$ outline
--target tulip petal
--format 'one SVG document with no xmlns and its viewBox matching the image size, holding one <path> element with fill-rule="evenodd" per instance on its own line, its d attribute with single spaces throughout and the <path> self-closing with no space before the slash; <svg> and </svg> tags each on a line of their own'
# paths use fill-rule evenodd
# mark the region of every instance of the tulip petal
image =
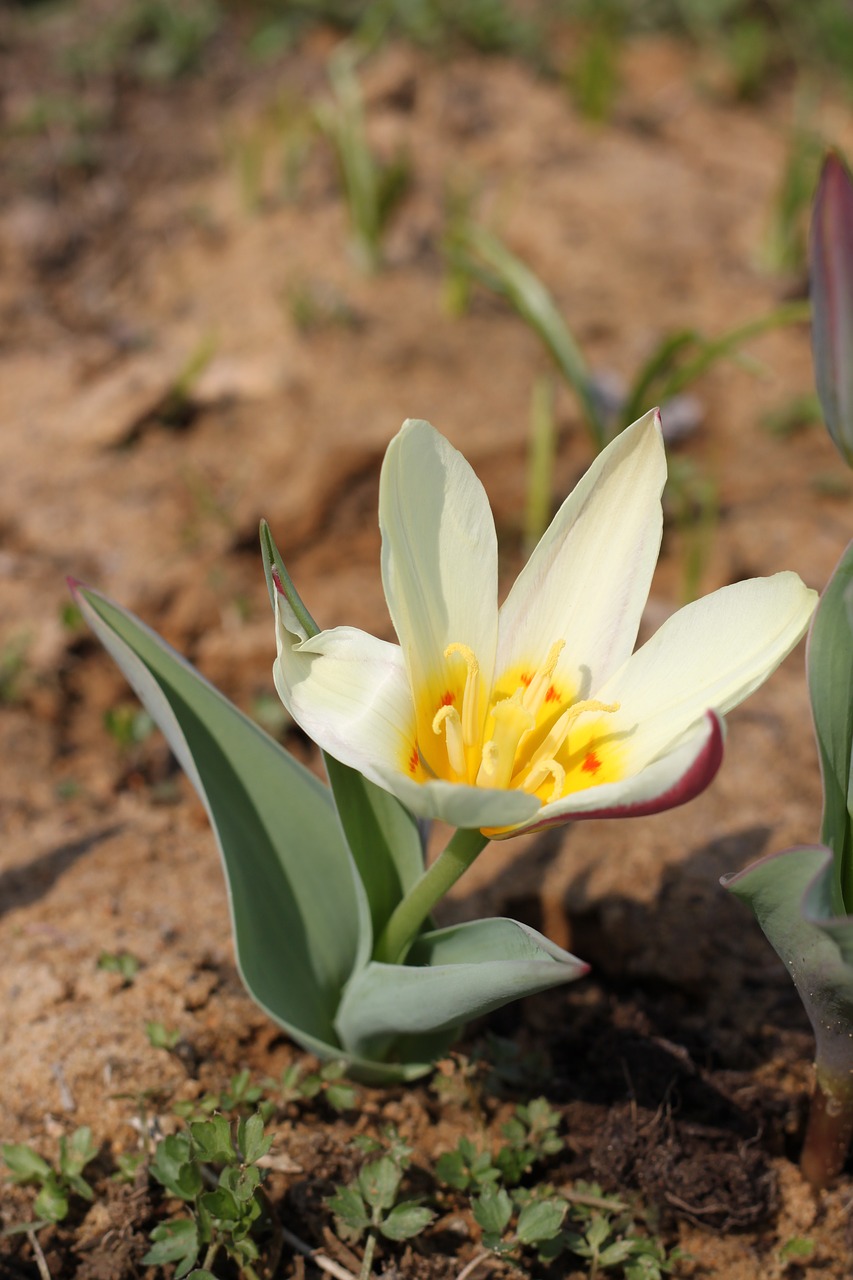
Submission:
<svg viewBox="0 0 853 1280">
<path fill-rule="evenodd" d="M 384 773 L 401 770 L 414 744 L 414 710 L 401 650 L 396 646 L 353 628 L 337 628 L 294 644 L 277 603 L 276 614 L 278 655 L 273 670 L 275 685 L 281 699 L 298 724 L 325 752 L 390 791 Z"/>
<path fill-rule="evenodd" d="M 441 820 L 454 827 L 473 829 L 521 824 L 541 809 L 539 799 L 520 790 L 492 789 L 438 780 L 416 783 L 403 774 L 384 770 L 380 767 L 376 771 L 376 781 L 394 793 L 405 806 L 418 817 Z"/>
<path fill-rule="evenodd" d="M 759 687 L 794 647 L 804 633 L 815 606 L 817 593 L 805 587 L 795 572 L 783 572 L 767 578 L 745 580 L 723 588 L 678 610 L 595 696 L 620 705 L 613 717 L 613 729 L 629 732 L 623 744 L 630 753 L 631 772 L 637 772 L 669 750 L 697 725 L 709 708 L 723 715 Z"/>
<path fill-rule="evenodd" d="M 624 663 L 633 648 L 660 546 L 662 524 L 661 493 L 667 475 L 659 415 L 655 409 L 626 429 L 599 455 L 561 507 L 513 587 L 500 612 L 497 672 L 542 659 L 556 640 L 567 642 L 556 669 L 576 696 L 586 697 Z"/>
<path fill-rule="evenodd" d="M 405 656 L 412 687 L 439 706 L 444 680 L 444 652 L 451 643 L 465 645 L 477 658 L 485 690 L 491 685 L 497 636 L 497 541 L 492 515 L 484 489 L 467 461 L 428 423 L 409 419 L 389 445 L 383 464 L 380 483 L 379 516 L 382 535 L 382 578 L 391 616 Z"/>
<path fill-rule="evenodd" d="M 536 818 L 512 830 L 486 833 L 497 839 L 581 819 L 633 817 L 646 816 L 679 806 L 693 799 L 710 784 L 722 763 L 724 740 L 724 724 L 716 714 L 708 712 L 702 725 L 672 750 L 626 779 L 570 794 L 559 801 L 543 806 Z"/>
</svg>

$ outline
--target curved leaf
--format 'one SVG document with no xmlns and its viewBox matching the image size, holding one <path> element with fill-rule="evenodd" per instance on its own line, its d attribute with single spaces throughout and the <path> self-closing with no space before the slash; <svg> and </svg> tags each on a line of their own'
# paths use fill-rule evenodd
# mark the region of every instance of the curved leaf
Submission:
<svg viewBox="0 0 853 1280">
<path fill-rule="evenodd" d="M 342 834 L 330 792 L 143 623 L 96 591 L 76 585 L 75 596 L 85 618 L 110 653 L 159 727 L 199 794 L 215 832 L 225 872 L 239 969 L 251 996 L 300 1043 L 323 1056 L 341 1056 L 333 1022 L 341 990 L 358 963 L 369 928 L 366 898 Z"/>
<path fill-rule="evenodd" d="M 853 582 L 853 546 L 851 542 L 840 559 L 821 598 L 810 628 L 807 651 L 807 669 L 810 697 L 823 779 L 824 803 L 821 838 L 834 853 L 833 914 L 839 915 L 853 908 L 853 804 L 851 800 L 851 751 L 853 747 L 853 640 L 849 611 L 849 598 Z"/>
<path fill-rule="evenodd" d="M 335 1024 L 342 1043 L 348 1051 L 370 1057 L 391 1053 L 392 1040 L 400 1034 L 423 1036 L 454 1030 L 471 1017 L 479 1016 L 513 1000 L 579 978 L 588 971 L 588 966 L 531 928 L 510 919 L 500 918 L 471 922 L 422 934 L 413 944 L 404 966 L 372 962 L 355 974 L 344 994 Z"/>
<path fill-rule="evenodd" d="M 822 846 L 795 848 L 763 858 L 741 873 L 722 879 L 722 885 L 752 907 L 760 926 L 789 971 L 812 1024 L 817 1044 L 816 1060 L 819 1079 L 832 1085 L 834 1091 L 839 1081 L 849 1081 L 853 1067 L 853 916 L 839 916 L 834 913 L 835 894 L 832 852 Z"/>
</svg>

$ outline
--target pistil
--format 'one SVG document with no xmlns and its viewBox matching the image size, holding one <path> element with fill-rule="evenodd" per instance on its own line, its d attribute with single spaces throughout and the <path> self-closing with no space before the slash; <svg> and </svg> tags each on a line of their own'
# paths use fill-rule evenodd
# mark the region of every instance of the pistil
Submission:
<svg viewBox="0 0 853 1280">
<path fill-rule="evenodd" d="M 481 763 L 476 780 L 477 785 L 495 788 L 509 788 L 512 778 L 518 746 L 523 736 L 535 726 L 535 714 L 523 705 L 523 690 L 518 690 L 512 696 L 497 703 L 492 712 L 494 723 L 492 738 L 484 744 Z"/>
</svg>

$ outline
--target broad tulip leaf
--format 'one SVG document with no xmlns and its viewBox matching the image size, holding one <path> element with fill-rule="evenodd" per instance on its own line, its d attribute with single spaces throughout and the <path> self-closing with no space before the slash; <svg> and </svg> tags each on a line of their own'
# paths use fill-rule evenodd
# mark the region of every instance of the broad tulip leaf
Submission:
<svg viewBox="0 0 853 1280">
<path fill-rule="evenodd" d="M 400 1033 L 421 1036 L 455 1033 L 462 1022 L 514 1000 L 578 978 L 588 972 L 588 966 L 531 928 L 510 919 L 496 917 L 423 933 L 413 944 L 404 966 L 372 962 L 355 974 L 344 994 L 335 1025 L 346 1050 L 369 1057 L 383 1056 Z"/>
<path fill-rule="evenodd" d="M 821 598 L 811 626 L 807 655 L 808 681 L 823 778 L 824 804 L 821 838 L 834 854 L 832 915 L 842 915 L 853 908 L 853 797 L 851 793 L 851 751 L 853 747 L 853 634 L 851 630 L 849 603 L 853 580 L 853 546 L 852 542 L 841 558 Z"/>
<path fill-rule="evenodd" d="M 393 795 L 372 783 L 355 770 L 324 754 L 325 765 L 342 825 L 368 899 L 374 939 L 380 935 L 397 904 L 424 871 L 424 854 L 418 822 Z M 297 593 L 266 522 L 261 521 L 260 536 L 264 569 L 271 603 L 274 607 L 276 587 L 273 571 L 277 574 L 286 596 L 308 634 L 316 634 L 319 629 Z"/>
<path fill-rule="evenodd" d="M 74 595 L 88 623 L 110 653 L 159 727 L 206 807 L 223 860 L 239 970 L 252 997 L 301 1044 L 324 1057 L 342 1055 L 333 1024 L 341 991 L 363 953 L 362 934 L 369 934 L 366 902 L 328 789 L 244 715 L 147 626 L 94 590 L 78 586 Z"/>
<path fill-rule="evenodd" d="M 825 162 L 814 203 L 809 244 L 810 288 L 812 306 L 812 342 L 816 385 L 827 426 L 833 441 L 849 465 L 853 465 L 853 180 L 838 153 L 830 152 Z"/>
<path fill-rule="evenodd" d="M 722 885 L 751 906 L 764 933 L 788 969 L 807 1012 L 815 1034 L 818 1080 L 831 1084 L 849 1080 L 853 1064 L 853 918 L 835 914 L 836 896 L 832 854 L 828 849 L 819 846 L 795 848 L 763 858 L 739 874 L 723 878 Z"/>
</svg>

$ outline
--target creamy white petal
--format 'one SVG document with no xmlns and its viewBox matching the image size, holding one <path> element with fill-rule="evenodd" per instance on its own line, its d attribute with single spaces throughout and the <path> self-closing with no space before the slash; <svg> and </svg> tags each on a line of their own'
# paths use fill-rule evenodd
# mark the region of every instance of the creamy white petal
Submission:
<svg viewBox="0 0 853 1280">
<path fill-rule="evenodd" d="M 476 656 L 486 687 L 491 684 L 497 635 L 497 538 L 485 490 L 465 459 L 425 421 L 408 420 L 388 447 L 381 472 L 379 514 L 382 537 L 382 578 L 391 616 L 405 656 L 413 689 L 441 695 L 441 667 L 445 650 L 452 642 L 467 646 Z"/>
<path fill-rule="evenodd" d="M 419 818 L 438 819 L 453 827 L 478 828 L 512 825 L 522 823 L 541 809 L 540 803 L 536 798 L 518 790 L 489 789 L 437 780 L 419 784 L 402 773 L 381 770 L 384 780 L 376 779 Z"/>
<path fill-rule="evenodd" d="M 414 746 L 414 709 L 400 648 L 352 628 L 340 628 L 325 632 L 293 646 L 284 625 L 278 625 L 279 652 L 273 670 L 277 692 L 297 723 L 325 751 L 387 789 L 383 769 L 398 770 Z"/>
<path fill-rule="evenodd" d="M 500 612 L 497 672 L 543 658 L 556 640 L 566 641 L 556 672 L 581 696 L 586 697 L 623 664 L 633 648 L 660 546 L 662 523 L 661 494 L 667 473 L 658 411 L 652 411 L 621 433 L 597 458 L 563 504 L 517 580 Z"/>
<path fill-rule="evenodd" d="M 594 696 L 621 705 L 614 717 L 614 730 L 636 725 L 628 743 L 636 770 L 667 750 L 695 725 L 709 708 L 725 715 L 764 682 L 804 634 L 817 601 L 817 593 L 807 588 L 795 573 L 785 572 L 767 578 L 751 579 L 727 586 L 679 610 L 655 633 Z"/>
<path fill-rule="evenodd" d="M 494 839 L 586 818 L 635 817 L 663 811 L 685 803 L 694 798 L 713 780 L 722 760 L 724 737 L 724 723 L 713 713 L 708 713 L 698 728 L 684 738 L 671 750 L 635 774 L 620 781 L 577 792 L 551 804 L 544 805 L 536 816 L 513 830 L 497 833 Z"/>
</svg>

